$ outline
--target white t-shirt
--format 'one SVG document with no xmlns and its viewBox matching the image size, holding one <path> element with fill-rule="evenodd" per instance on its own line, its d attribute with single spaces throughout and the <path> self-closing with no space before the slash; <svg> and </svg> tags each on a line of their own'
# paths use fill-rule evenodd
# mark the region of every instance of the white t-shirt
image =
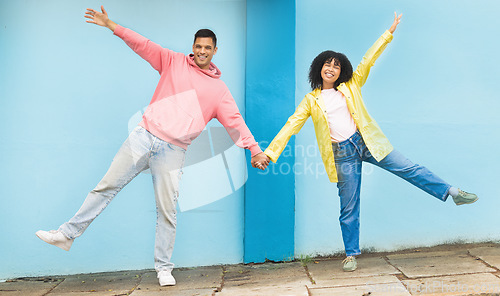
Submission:
<svg viewBox="0 0 500 296">
<path fill-rule="evenodd" d="M 321 94 L 324 100 L 327 113 L 328 120 L 331 138 L 332 142 L 340 142 L 346 140 L 352 136 L 356 131 L 356 125 L 347 106 L 346 99 L 342 93 L 333 88 L 331 89 L 326 89 L 321 91 Z"/>
</svg>

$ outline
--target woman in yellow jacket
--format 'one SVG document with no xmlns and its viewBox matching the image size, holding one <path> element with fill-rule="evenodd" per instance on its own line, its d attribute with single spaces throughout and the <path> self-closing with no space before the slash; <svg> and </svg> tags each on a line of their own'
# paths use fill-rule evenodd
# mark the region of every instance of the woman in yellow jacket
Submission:
<svg viewBox="0 0 500 296">
<path fill-rule="evenodd" d="M 344 262 L 343 271 L 354 271 L 357 266 L 355 256 L 360 254 L 359 241 L 359 223 L 361 172 L 363 161 L 369 162 L 395 174 L 444 202 L 450 194 L 457 205 L 475 202 L 478 197 L 474 194 L 468 193 L 450 185 L 424 167 L 413 163 L 394 149 L 375 121 L 371 117 L 367 111 L 361 95 L 361 88 L 365 83 L 371 68 L 391 40 L 401 17 L 395 14 L 394 22 L 388 31 L 383 34 L 367 52 L 354 72 L 350 62 L 345 55 L 331 51 L 322 52 L 312 62 L 309 73 L 309 81 L 313 91 L 307 94 L 296 110 L 265 151 L 266 155 L 275 163 L 292 135 L 297 134 L 308 118 L 312 116 L 318 144 L 325 168 L 331 182 L 337 182 L 341 206 L 340 221 L 343 239 L 347 258 Z"/>
</svg>

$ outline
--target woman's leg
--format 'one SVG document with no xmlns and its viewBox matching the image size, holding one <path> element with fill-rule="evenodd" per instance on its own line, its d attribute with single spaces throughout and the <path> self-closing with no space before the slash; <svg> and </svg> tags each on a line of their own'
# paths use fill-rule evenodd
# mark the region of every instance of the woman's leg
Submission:
<svg viewBox="0 0 500 296">
<path fill-rule="evenodd" d="M 340 215 L 339 219 L 346 253 L 347 256 L 355 256 L 361 253 L 359 246 L 360 210 L 360 193 L 361 183 L 362 163 L 359 151 L 354 143 L 348 140 L 337 144 L 333 144 L 334 153 L 338 179 L 337 187 L 340 199 Z"/>
<path fill-rule="evenodd" d="M 425 167 L 417 164 L 415 164 L 405 157 L 397 150 L 394 150 L 380 161 L 377 161 L 370 155 L 364 160 L 382 168 L 402 178 L 421 189 L 439 199 L 445 202 L 448 196 L 448 191 L 451 186 L 435 174 Z"/>
</svg>

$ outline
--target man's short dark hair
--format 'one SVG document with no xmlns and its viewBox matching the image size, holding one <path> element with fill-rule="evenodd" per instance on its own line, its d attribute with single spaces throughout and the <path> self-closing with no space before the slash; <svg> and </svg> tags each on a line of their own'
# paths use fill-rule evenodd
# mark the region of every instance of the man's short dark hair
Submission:
<svg viewBox="0 0 500 296">
<path fill-rule="evenodd" d="M 353 69 L 351 64 L 347 57 L 343 54 L 329 50 L 322 52 L 315 58 L 311 64 L 309 71 L 309 80 L 312 90 L 319 88 L 321 89 L 323 85 L 323 80 L 321 76 L 321 71 L 324 64 L 328 62 L 333 62 L 340 65 L 341 71 L 338 79 L 334 84 L 335 90 L 342 83 L 349 81 L 352 77 L 353 73 Z"/>
<path fill-rule="evenodd" d="M 207 37 L 212 38 L 213 43 L 214 45 L 214 49 L 217 45 L 217 39 L 215 33 L 209 29 L 201 29 L 197 31 L 194 37 L 193 45 L 195 43 L 197 38 L 202 38 Z"/>
</svg>

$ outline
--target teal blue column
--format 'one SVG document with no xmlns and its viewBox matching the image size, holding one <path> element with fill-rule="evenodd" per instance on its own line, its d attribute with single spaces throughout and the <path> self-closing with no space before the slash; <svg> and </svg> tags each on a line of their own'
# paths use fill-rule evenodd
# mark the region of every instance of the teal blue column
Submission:
<svg viewBox="0 0 500 296">
<path fill-rule="evenodd" d="M 264 150 L 295 110 L 295 0 L 247 0 L 247 38 L 246 61 L 246 121 L 253 134 Z M 289 260 L 294 257 L 294 230 L 295 214 L 294 210 L 295 200 L 294 187 L 295 177 L 293 172 L 294 162 L 294 152 L 290 147 L 294 147 L 294 138 L 276 164 L 271 164 L 266 172 L 251 168 L 249 170 L 249 177 L 245 187 L 244 263 Z"/>
</svg>

